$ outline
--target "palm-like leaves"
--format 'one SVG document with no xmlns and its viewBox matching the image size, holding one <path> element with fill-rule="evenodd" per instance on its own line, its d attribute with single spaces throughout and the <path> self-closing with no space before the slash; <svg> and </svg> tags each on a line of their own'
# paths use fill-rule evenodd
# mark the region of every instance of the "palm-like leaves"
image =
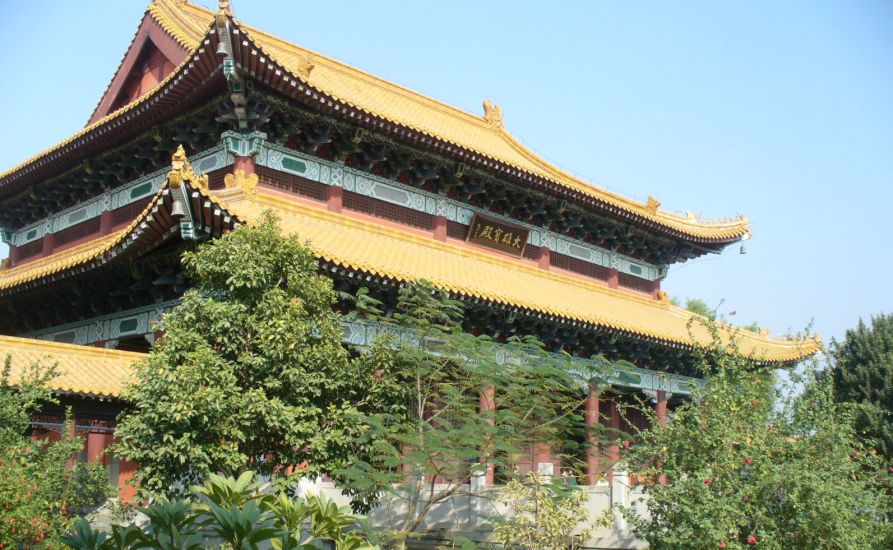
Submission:
<svg viewBox="0 0 893 550">
<path fill-rule="evenodd" d="M 272 491 L 258 483 L 253 472 L 246 472 L 236 478 L 213 475 L 201 486 L 193 487 L 194 501 L 160 501 L 140 510 L 151 520 L 144 532 L 132 526 L 114 526 L 111 534 L 94 530 L 85 522 L 79 523 L 73 533 L 64 537 L 64 543 L 71 548 L 82 550 L 128 550 L 147 549 L 170 550 L 196 550 L 215 540 L 225 543 L 235 550 L 255 550 L 267 542 L 276 550 L 318 550 L 317 541 L 333 542 L 336 550 L 374 550 L 355 528 L 360 518 L 324 496 L 311 495 L 301 500 L 290 498 L 286 489 Z"/>
</svg>

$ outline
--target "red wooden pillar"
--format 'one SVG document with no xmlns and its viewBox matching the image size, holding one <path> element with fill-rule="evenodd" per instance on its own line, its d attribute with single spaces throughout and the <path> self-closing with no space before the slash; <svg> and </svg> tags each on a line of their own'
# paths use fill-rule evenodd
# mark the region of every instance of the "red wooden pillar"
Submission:
<svg viewBox="0 0 893 550">
<path fill-rule="evenodd" d="M 133 478 L 138 467 L 136 463 L 123 459 L 119 459 L 119 470 L 117 482 L 118 488 L 118 495 L 121 500 L 125 502 L 132 502 L 135 500 L 137 488 L 135 485 L 131 485 L 130 482 Z"/>
<path fill-rule="evenodd" d="M 659 279 L 655 279 L 652 283 L 652 295 L 656 300 L 659 299 L 660 295 L 661 285 L 661 280 Z"/>
<path fill-rule="evenodd" d="M 539 442 L 534 444 L 533 449 L 533 471 L 540 474 L 540 464 L 551 464 L 551 470 L 543 472 L 546 475 L 556 476 L 560 474 L 560 470 L 561 464 L 558 458 L 553 456 L 551 446 L 547 443 Z"/>
<path fill-rule="evenodd" d="M 617 288 L 619 285 L 619 274 L 618 270 L 613 268 L 609 268 L 608 272 L 608 276 L 607 283 L 610 288 Z"/>
<path fill-rule="evenodd" d="M 343 188 L 331 185 L 326 188 L 326 205 L 328 210 L 333 212 L 340 213 L 343 207 Z"/>
<path fill-rule="evenodd" d="M 42 245 L 43 245 L 41 257 L 45 257 L 51 255 L 53 251 L 54 245 L 54 234 L 48 231 L 44 236 Z"/>
<path fill-rule="evenodd" d="M 540 269 L 549 270 L 551 266 L 550 257 L 551 252 L 549 248 L 545 246 L 541 246 L 539 255 L 538 260 L 538 266 Z"/>
<path fill-rule="evenodd" d="M 655 413 L 659 426 L 665 426 L 667 421 L 667 409 L 668 395 L 666 391 L 658 390 L 656 393 Z"/>
<path fill-rule="evenodd" d="M 112 433 L 94 432 L 89 432 L 87 436 L 86 448 L 87 462 L 92 463 L 99 463 L 103 461 L 103 453 L 112 441 Z"/>
<path fill-rule="evenodd" d="M 7 246 L 9 246 L 9 258 L 11 267 L 16 265 L 18 260 L 18 246 L 11 244 Z"/>
<path fill-rule="evenodd" d="M 447 239 L 447 218 L 444 216 L 434 216 L 433 229 L 433 234 L 435 239 L 441 241 L 445 242 Z"/>
<path fill-rule="evenodd" d="M 496 410 L 495 395 L 495 388 L 492 386 L 487 386 L 482 391 L 480 395 L 479 406 L 479 413 L 488 417 L 485 421 L 492 426 L 495 425 L 495 419 L 492 417 Z M 491 487 L 495 482 L 495 474 L 494 465 L 488 461 L 486 465 L 486 470 L 484 475 L 486 484 Z M 483 449 L 485 456 L 489 456 L 490 452 L 489 445 L 489 441 L 485 441 Z"/>
<path fill-rule="evenodd" d="M 238 170 L 242 170 L 245 176 L 248 176 L 255 173 L 256 166 L 254 157 L 250 156 L 235 156 L 234 161 L 234 172 Z"/>
<path fill-rule="evenodd" d="M 100 215 L 100 235 L 107 235 L 111 233 L 113 224 L 113 215 L 111 210 L 104 210 Z"/>
<path fill-rule="evenodd" d="M 614 465 L 620 460 L 620 445 L 616 438 L 620 428 L 620 412 L 615 401 L 616 395 L 609 402 L 609 425 L 611 429 L 613 442 L 608 447 L 608 456 L 611 463 L 611 471 L 609 471 L 609 481 L 613 481 L 613 471 Z"/>
<path fill-rule="evenodd" d="M 600 397 L 597 388 L 593 385 L 589 385 L 589 391 L 585 405 L 585 415 L 584 419 L 588 430 L 587 436 L 589 445 L 587 449 L 586 462 L 586 483 L 590 485 L 596 485 L 600 472 L 598 435 L 596 426 L 600 424 Z"/>
</svg>

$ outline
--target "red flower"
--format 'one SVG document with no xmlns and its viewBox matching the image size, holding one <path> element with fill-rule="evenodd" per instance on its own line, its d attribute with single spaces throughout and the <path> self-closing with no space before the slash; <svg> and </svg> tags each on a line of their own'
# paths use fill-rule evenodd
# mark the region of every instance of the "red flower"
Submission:
<svg viewBox="0 0 893 550">
<path fill-rule="evenodd" d="M 752 407 L 757 407 L 759 404 L 759 402 L 757 401 L 752 401 L 751 404 Z"/>
<path fill-rule="evenodd" d="M 745 464 L 750 465 L 752 462 L 751 458 L 746 456 L 744 460 Z"/>
<path fill-rule="evenodd" d="M 859 458 L 861 455 L 860 451 L 855 451 L 855 453 L 854 453 L 856 458 Z"/>
<path fill-rule="evenodd" d="M 631 447 L 631 442 L 628 440 L 624 440 L 623 443 L 624 447 L 628 449 Z"/>
<path fill-rule="evenodd" d="M 726 543 L 724 542 L 720 542 L 718 546 L 720 547 L 718 548 L 724 548 L 726 547 Z"/>
<path fill-rule="evenodd" d="M 753 545 L 754 545 L 757 543 L 757 539 L 754 535 L 750 535 L 747 539 L 748 544 Z"/>
<path fill-rule="evenodd" d="M 712 480 L 709 478 L 708 478 L 704 480 L 704 484 L 709 487 L 712 483 Z"/>
</svg>

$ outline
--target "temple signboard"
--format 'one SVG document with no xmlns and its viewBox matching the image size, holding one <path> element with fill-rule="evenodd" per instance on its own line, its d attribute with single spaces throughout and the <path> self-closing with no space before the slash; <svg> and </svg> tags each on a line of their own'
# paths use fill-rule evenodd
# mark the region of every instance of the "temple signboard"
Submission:
<svg viewBox="0 0 893 550">
<path fill-rule="evenodd" d="M 529 234 L 528 229 L 488 216 L 475 212 L 467 237 L 466 241 L 516 256 L 522 256 Z"/>
</svg>

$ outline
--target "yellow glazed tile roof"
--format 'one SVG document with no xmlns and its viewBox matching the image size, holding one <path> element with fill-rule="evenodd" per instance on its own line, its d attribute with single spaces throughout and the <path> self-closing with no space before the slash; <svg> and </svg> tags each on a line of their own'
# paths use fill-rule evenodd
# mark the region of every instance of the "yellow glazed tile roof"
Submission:
<svg viewBox="0 0 893 550">
<path fill-rule="evenodd" d="M 10 383 L 14 385 L 19 381 L 23 371 L 36 362 L 40 362 L 43 367 L 49 367 L 55 364 L 59 375 L 50 382 L 49 386 L 52 391 L 99 397 L 119 397 L 134 363 L 146 357 L 146 354 L 100 348 L 5 336 L 0 336 L 0 361 L 5 361 L 7 354 L 12 358 Z"/>
<path fill-rule="evenodd" d="M 264 210 L 271 209 L 280 215 L 283 230 L 305 239 L 317 255 L 334 264 L 401 281 L 410 281 L 424 278 L 438 286 L 464 296 L 478 298 L 666 342 L 687 345 L 708 343 L 711 339 L 707 329 L 698 323 L 688 324 L 694 314 L 682 308 L 627 291 L 611 289 L 604 285 L 556 271 L 545 271 L 527 262 L 436 240 L 429 237 L 375 224 L 288 200 L 260 190 L 254 197 L 228 201 L 217 199 L 221 207 L 245 221 L 255 220 Z M 740 329 L 738 333 L 741 351 L 767 361 L 778 362 L 792 361 L 815 353 L 821 344 L 818 339 L 799 341 L 775 339 Z M 726 339 L 735 329 L 729 327 L 724 332 Z"/>
<path fill-rule="evenodd" d="M 749 232 L 749 222 L 743 217 L 720 221 L 704 221 L 660 210 L 597 187 L 550 164 L 523 146 L 498 124 L 456 108 L 238 22 L 239 27 L 270 57 L 299 79 L 328 95 L 370 114 L 475 152 L 525 172 L 598 199 L 612 206 L 693 237 L 724 240 L 740 238 Z M 186 47 L 197 47 L 213 18 L 213 12 L 181 0 L 154 0 L 149 11 L 159 24 Z M 309 61 L 313 66 L 308 75 L 306 69 Z"/>
</svg>

